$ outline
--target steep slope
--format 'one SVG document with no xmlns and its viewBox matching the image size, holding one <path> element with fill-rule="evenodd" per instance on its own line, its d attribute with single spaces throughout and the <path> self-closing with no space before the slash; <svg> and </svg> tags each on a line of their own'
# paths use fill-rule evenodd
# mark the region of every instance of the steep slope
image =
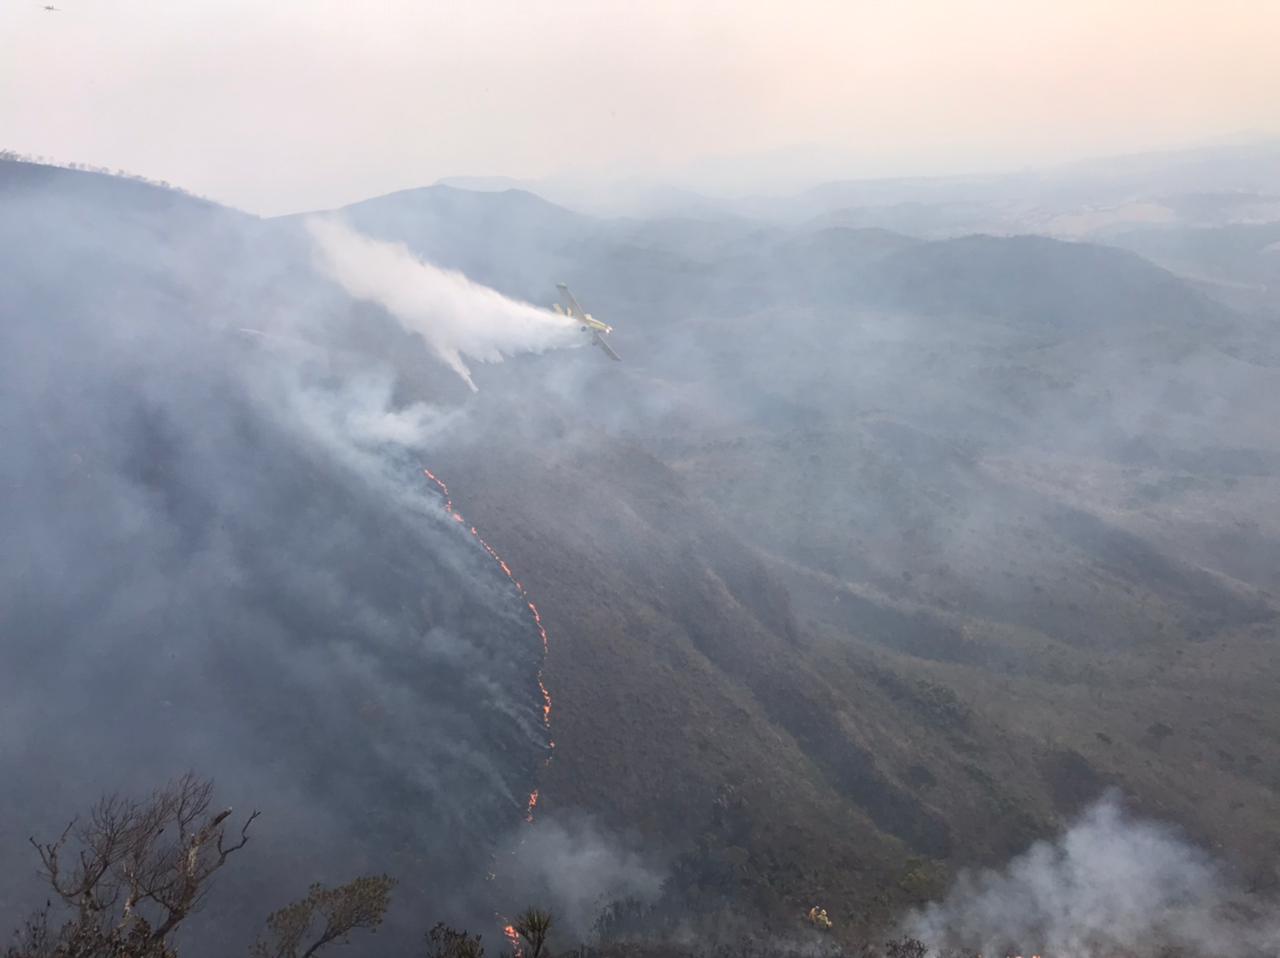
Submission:
<svg viewBox="0 0 1280 958">
<path fill-rule="evenodd" d="M 236 902 L 286 899 L 289 882 L 387 868 L 402 876 L 407 899 L 489 921 L 492 904 L 465 881 L 523 816 L 532 783 L 549 822 L 592 814 L 665 865 L 665 908 L 677 913 L 753 913 L 785 928 L 820 901 L 849 940 L 875 932 L 966 864 L 998 862 L 1056 828 L 1110 785 L 1145 812 L 1178 824 L 1260 887 L 1274 880 L 1280 807 L 1275 594 L 1276 365 L 1223 349 L 1224 336 L 1275 337 L 1128 252 L 1021 237 L 924 242 L 878 230 L 586 219 L 519 192 L 410 191 L 345 211 L 359 226 L 530 299 L 566 278 L 592 310 L 617 324 L 621 365 L 577 349 L 478 370 L 474 398 L 377 307 L 351 302 L 315 275 L 295 221 L 264 223 L 164 196 L 146 201 L 26 189 L 6 196 L 2 250 L 25 268 L 4 272 L 6 422 L 5 523 L 22 545 L 2 572 L 17 600 L 6 605 L 5 728 L 41 728 L 31 741 L 4 740 L 7 768 L 45 757 L 48 778 L 10 796 L 5 821 L 47 827 L 37 800 L 73 767 L 78 789 L 150 775 L 189 754 L 212 760 L 225 786 L 274 811 L 257 881 Z M 420 446 L 467 522 L 446 516 L 417 459 L 353 425 L 424 410 L 448 412 Z M 537 682 L 540 643 L 525 603 L 465 527 L 472 522 L 512 566 L 548 627 L 556 748 L 548 765 Z M 70 699 L 95 759 L 82 765 L 56 723 Z M 115 689 L 134 696 L 115 719 Z M 137 725 L 157 726 L 134 750 Z"/>
<path fill-rule="evenodd" d="M 713 278 L 671 277 L 696 302 L 716 302 L 725 315 L 662 315 L 634 335 L 631 363 L 596 374 L 546 358 L 481 394 L 479 435 L 490 436 L 501 410 L 536 393 L 539 418 L 506 417 L 493 442 L 470 440 L 451 454 L 468 507 L 528 571 L 557 641 L 547 675 L 557 692 L 561 747 L 546 783 L 548 809 L 587 806 L 666 845 L 691 901 L 743 896 L 782 916 L 823 900 L 852 931 L 936 890 L 944 875 L 964 863 L 996 861 L 1055 828 L 1111 785 L 1148 814 L 1174 821 L 1264 885 L 1278 856 L 1265 822 L 1279 810 L 1274 749 L 1259 732 L 1280 722 L 1269 694 L 1277 608 L 1268 564 L 1280 530 L 1256 517 L 1273 496 L 1264 473 L 1280 445 L 1264 414 L 1277 370 L 1243 364 L 1217 347 L 1240 320 L 1159 268 L 1102 247 L 1033 239 L 970 239 L 926 246 L 885 236 L 809 235 L 811 278 L 774 292 L 778 306 L 732 315 Z"/>
<path fill-rule="evenodd" d="M 153 188 L 80 174 L 50 173 L 2 194 L 0 296 L 6 319 L 0 334 L 0 428 L 6 439 L 0 459 L 0 519 L 8 545 L 0 562 L 0 728 L 0 849 L 9 867 L 0 876 L 0 900 L 10 921 L 42 901 L 28 859 L 28 835 L 54 836 L 102 790 L 137 794 L 191 768 L 218 781 L 220 801 L 263 811 L 239 875 L 191 927 L 196 954 L 246 949 L 267 914 L 318 881 L 344 881 L 358 873 L 396 872 L 408 901 L 425 899 L 486 919 L 494 907 L 476 892 L 501 836 L 520 825 L 546 749 L 536 677 L 542 650 L 529 611 L 492 562 L 440 509 L 415 457 L 396 455 L 359 428 L 360 417 L 386 416 L 379 382 L 389 390 L 390 374 L 323 342 L 355 316 L 373 339 L 386 318 L 362 314 L 295 255 L 297 240 L 239 214 Z M 389 932 L 413 941 L 422 933 L 420 918 L 407 906 L 392 916 Z"/>
<path fill-rule="evenodd" d="M 1175 820 L 1263 882 L 1278 850 L 1260 839 L 1277 810 L 1275 750 L 1251 731 L 1280 721 L 1266 689 L 1273 680 L 1274 607 L 1263 594 L 1169 559 L 1147 540 L 1023 494 L 1021 508 L 1049 515 L 969 534 L 962 548 L 939 552 L 891 515 L 875 533 L 863 526 L 831 539 L 824 554 L 787 549 L 778 525 L 803 533 L 808 492 L 759 445 L 740 445 L 736 459 L 714 456 L 706 481 L 685 462 L 675 474 L 645 454 L 596 435 L 576 449 L 546 448 L 450 461 L 455 487 L 534 590 L 554 641 L 547 678 L 557 701 L 557 755 L 542 784 L 544 814 L 590 807 L 619 829 L 637 830 L 672 860 L 682 906 L 746 905 L 785 924 L 812 901 L 825 901 L 846 934 L 867 933 L 906 903 L 928 897 L 960 863 L 995 863 L 1056 828 L 1109 786 L 1117 786 L 1147 814 Z M 744 526 L 737 496 L 723 494 L 728 476 L 763 482 L 778 517 Z M 812 515 L 814 538 L 839 525 L 834 497 Z M 916 487 L 919 461 L 891 481 Z"/>
</svg>

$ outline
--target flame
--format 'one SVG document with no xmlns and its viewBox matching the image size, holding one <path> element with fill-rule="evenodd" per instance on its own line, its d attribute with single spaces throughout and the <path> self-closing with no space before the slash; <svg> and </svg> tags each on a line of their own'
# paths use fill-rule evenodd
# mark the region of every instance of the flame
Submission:
<svg viewBox="0 0 1280 958">
<path fill-rule="evenodd" d="M 519 936 L 512 924 L 506 924 L 503 928 L 503 933 L 512 947 L 512 951 L 515 958 L 521 958 L 523 953 Z"/>
<path fill-rule="evenodd" d="M 429 469 L 423 466 L 423 474 L 437 486 L 444 498 L 444 510 L 454 521 L 467 527 L 472 536 L 506 576 L 528 608 L 538 632 L 541 644 L 543 661 L 537 670 L 536 679 L 542 700 L 542 716 L 544 726 L 550 734 L 551 725 L 552 698 L 543 680 L 543 665 L 549 650 L 549 638 L 538 609 L 530 597 L 527 590 L 506 562 L 480 534 L 475 526 L 468 523 L 454 505 L 447 484 Z M 527 802 L 526 821 L 532 824 L 539 795 L 538 790 L 534 787 Z M 554 740 L 548 737 L 548 763 L 555 746 Z M 508 925 L 509 939 L 516 933 Z M 512 939 L 515 947 L 516 939 Z"/>
<path fill-rule="evenodd" d="M 530 794 L 527 805 L 526 822 L 533 823 L 534 814 L 539 798 L 539 791 L 535 787 Z"/>
</svg>

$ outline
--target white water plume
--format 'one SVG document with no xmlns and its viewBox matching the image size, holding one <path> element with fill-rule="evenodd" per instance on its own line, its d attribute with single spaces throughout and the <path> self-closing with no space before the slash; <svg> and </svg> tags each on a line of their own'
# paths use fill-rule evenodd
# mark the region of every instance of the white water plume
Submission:
<svg viewBox="0 0 1280 958">
<path fill-rule="evenodd" d="M 475 391 L 476 387 L 466 361 L 497 362 L 508 356 L 582 344 L 584 340 L 575 322 L 554 312 L 518 301 L 471 280 L 456 270 L 445 269 L 419 259 L 405 245 L 370 238 L 336 219 L 315 217 L 308 221 L 308 228 L 325 271 L 353 297 L 381 304 L 406 330 L 417 335 Z"/>
</svg>

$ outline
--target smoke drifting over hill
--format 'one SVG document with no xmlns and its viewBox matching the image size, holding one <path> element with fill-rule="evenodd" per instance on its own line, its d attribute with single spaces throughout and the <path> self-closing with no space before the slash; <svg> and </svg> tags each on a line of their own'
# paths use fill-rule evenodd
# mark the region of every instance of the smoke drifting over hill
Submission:
<svg viewBox="0 0 1280 958">
<path fill-rule="evenodd" d="M 0 495 L 0 854 L 22 864 L 28 834 L 55 835 L 98 789 L 142 790 L 190 767 L 215 779 L 224 800 L 262 808 L 259 833 L 191 929 L 228 928 L 229 952 L 307 884 L 385 870 L 401 880 L 379 954 L 420 939 L 424 912 L 494 932 L 493 915 L 540 903 L 578 935 L 602 896 L 653 897 L 671 928 L 742 927 L 748 919 L 791 934 L 814 903 L 828 909 L 840 944 L 874 941 L 963 867 L 1015 859 L 1007 870 L 973 875 L 913 926 L 936 943 L 1009 941 L 1089 958 L 1095 939 L 1140 949 L 1154 913 L 1195 948 L 1237 899 L 1192 841 L 1265 897 L 1275 876 L 1280 663 L 1274 653 L 1280 579 L 1280 442 L 1273 409 L 1280 376 L 1272 291 L 1192 282 L 1118 248 L 1025 235 L 955 237 L 975 231 L 1022 232 L 1078 202 L 1070 189 L 1015 223 L 998 185 L 938 184 L 939 199 L 906 182 L 873 208 L 858 190 L 795 202 L 792 218 L 601 220 L 523 193 L 430 188 L 370 199 L 330 219 L 266 221 L 111 177 L 1 165 Z M 619 330 L 626 362 L 608 363 L 569 322 L 529 305 L 560 279 Z M 1185 830 L 1186 843 L 1102 809 L 1036 852 L 1109 785 Z M 29 868 L 0 874 L 0 899 L 38 902 Z M 552 763 L 539 677 L 556 703 Z M 1212 219 L 1235 207 L 1200 195 Z M 1189 252 L 1144 233 L 1141 247 Z M 1272 276 L 1260 251 L 1249 275 Z"/>
<path fill-rule="evenodd" d="M 1213 860 L 1165 826 L 1128 817 L 1114 799 L 1105 799 L 1087 810 L 1055 843 L 1040 842 L 999 870 L 963 873 L 944 900 L 912 915 L 904 925 L 905 932 L 945 954 L 953 949 L 980 954 L 1043 954 L 1063 958 L 1101 958 L 1121 953 L 1138 958 L 1176 953 L 1237 955 L 1272 954 L 1280 941 L 1280 918 L 1269 912 L 1260 916 L 1241 911 L 1239 890 L 1231 887 Z"/>
<path fill-rule="evenodd" d="M 403 243 L 390 243 L 367 237 L 333 218 L 310 218 L 307 225 L 326 271 L 353 297 L 379 303 L 409 331 L 421 337 L 440 358 L 463 379 L 473 391 L 477 389 L 466 361 L 499 362 L 507 356 L 581 344 L 575 323 L 553 312 L 517 301 L 467 278 L 461 272 L 441 268 L 416 257 Z"/>
<path fill-rule="evenodd" d="M 27 835 L 54 835 L 101 789 L 136 794 L 192 768 L 217 780 L 219 801 L 261 808 L 264 823 L 245 852 L 246 872 L 192 925 L 194 954 L 241 951 L 263 917 L 235 918 L 240 909 L 263 913 L 303 891 L 310 882 L 386 870 L 442 908 L 486 910 L 460 889 L 482 878 L 488 850 L 520 822 L 546 746 L 537 676 L 542 649 L 524 603 L 465 531 L 445 515 L 420 469 L 452 419 L 429 401 L 394 397 L 394 375 L 386 360 L 348 345 L 402 334 L 380 310 L 353 329 L 351 300 L 309 269 L 308 237 L 185 198 L 85 174 L 31 171 L 19 166 L 0 184 L 3 324 L 0 334 L 1 527 L 7 544 L 0 562 L 0 779 L 1 900 L 26 901 L 33 872 L 23 858 Z"/>
<path fill-rule="evenodd" d="M 665 874 L 642 854 L 629 848 L 620 837 L 609 833 L 592 820 L 577 816 L 564 821 L 550 817 L 540 820 L 536 827 L 513 834 L 504 850 L 498 856 L 504 879 L 523 896 L 548 904 L 560 918 L 566 929 L 582 941 L 591 937 L 593 921 L 604 907 L 615 901 L 630 900 L 651 903 L 659 897 Z"/>
</svg>

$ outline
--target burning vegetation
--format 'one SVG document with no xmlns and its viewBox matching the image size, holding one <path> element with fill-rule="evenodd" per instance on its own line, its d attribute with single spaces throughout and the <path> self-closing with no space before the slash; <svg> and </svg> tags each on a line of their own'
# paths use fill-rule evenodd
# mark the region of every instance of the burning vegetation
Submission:
<svg viewBox="0 0 1280 958">
<path fill-rule="evenodd" d="M 31 840 L 50 899 L 15 930 L 2 958 L 180 958 L 179 928 L 208 898 L 214 876 L 251 842 L 259 815 L 234 816 L 231 809 L 216 810 L 211 782 L 189 773 L 140 799 L 108 794 L 52 841 Z M 1161 947 L 1105 948 L 1100 941 L 1080 940 L 1053 950 L 942 948 L 936 951 L 919 938 L 908 936 L 880 944 L 843 942 L 831 936 L 826 910 L 816 905 L 804 917 L 813 929 L 754 933 L 739 930 L 728 944 L 722 931 L 701 933 L 685 920 L 674 924 L 657 909 L 633 901 L 606 904 L 593 930 L 591 945 L 552 939 L 553 928 L 560 928 L 549 911 L 531 907 L 503 923 L 504 958 L 828 958 L 1054 958 L 1192 958 L 1199 955 L 1226 954 L 1263 958 L 1276 953 L 1268 947 L 1221 950 Z M 382 925 L 397 883 L 389 875 L 365 875 L 331 888 L 314 882 L 304 897 L 273 912 L 249 952 L 250 958 L 309 958 L 362 932 L 374 932 Z M 483 937 L 438 921 L 423 937 L 423 946 L 410 953 L 428 958 L 485 958 Z M 1224 927 L 1222 941 L 1239 943 Z M 400 952 L 369 951 L 367 944 L 361 954 L 394 954 Z"/>
<path fill-rule="evenodd" d="M 468 529 L 472 537 L 494 561 L 512 585 L 529 610 L 540 639 L 543 663 L 549 651 L 549 639 L 539 611 L 522 582 L 516 576 L 508 564 L 485 539 L 474 525 L 469 524 L 453 503 L 447 483 L 428 468 L 423 467 L 423 473 L 438 489 L 443 497 L 443 508 L 454 521 Z M 550 737 L 551 725 L 552 699 L 543 679 L 543 665 L 540 665 L 535 675 L 542 702 L 542 720 L 547 733 L 548 763 L 555 746 L 554 739 Z M 539 790 L 535 786 L 528 795 L 525 819 L 532 824 L 539 799 Z"/>
</svg>

